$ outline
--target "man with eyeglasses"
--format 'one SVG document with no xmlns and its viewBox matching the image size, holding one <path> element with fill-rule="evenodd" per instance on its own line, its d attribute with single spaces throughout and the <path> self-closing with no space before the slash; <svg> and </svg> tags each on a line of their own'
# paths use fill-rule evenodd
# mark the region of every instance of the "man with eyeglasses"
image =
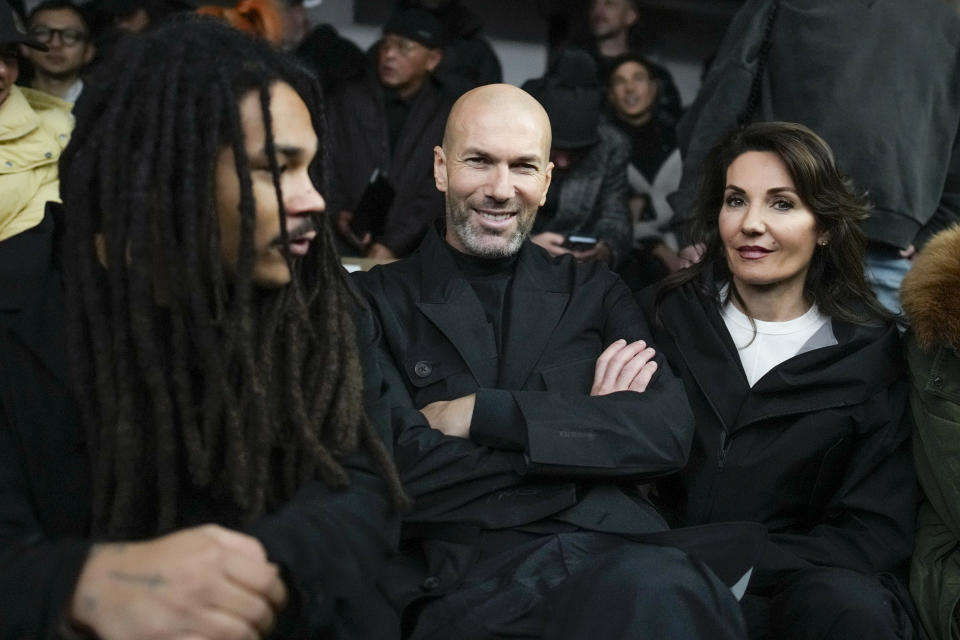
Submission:
<svg viewBox="0 0 960 640">
<path fill-rule="evenodd" d="M 337 229 L 349 252 L 381 260 L 403 257 L 415 249 L 431 222 L 443 215 L 443 199 L 433 185 L 432 150 L 441 140 L 447 114 L 454 101 L 466 87 L 455 86 L 455 81 L 439 79 L 432 73 L 442 59 L 445 36 L 442 25 L 426 9 L 410 8 L 395 14 L 383 28 L 383 36 L 372 52 L 381 94 L 361 103 L 340 126 L 333 127 L 334 148 L 340 150 L 329 208 L 337 213 Z"/>
<path fill-rule="evenodd" d="M 37 6 L 31 13 L 28 20 L 28 33 L 36 40 L 46 45 L 47 51 L 29 50 L 24 53 L 32 64 L 34 69 L 31 87 L 56 96 L 68 102 L 75 103 L 83 88 L 81 73 L 94 57 L 95 47 L 92 41 L 88 22 L 82 9 L 65 0 L 47 0 Z"/>
</svg>

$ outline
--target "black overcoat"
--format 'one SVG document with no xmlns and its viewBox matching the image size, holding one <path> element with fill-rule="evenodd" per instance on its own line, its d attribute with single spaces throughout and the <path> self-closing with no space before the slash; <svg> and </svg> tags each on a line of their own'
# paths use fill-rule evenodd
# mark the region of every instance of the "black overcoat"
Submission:
<svg viewBox="0 0 960 640">
<path fill-rule="evenodd" d="M 659 372 L 645 393 L 620 392 L 598 397 L 589 397 L 596 359 L 607 345 L 621 338 L 629 341 L 650 336 L 641 312 L 620 278 L 598 263 L 578 264 L 568 256 L 556 260 L 528 241 L 521 248 L 511 286 L 501 354 L 480 302 L 437 233 L 431 229 L 417 251 L 407 259 L 355 275 L 381 325 L 385 358 L 393 361 L 415 407 L 477 393 L 477 405 L 469 439 L 451 437 L 411 420 L 394 433 L 394 452 L 407 489 L 417 501 L 414 511 L 405 518 L 404 536 L 418 539 L 425 549 L 421 566 L 413 562 L 387 586 L 399 608 L 417 596 L 418 585 L 437 594 L 453 588 L 474 560 L 479 530 L 513 528 L 550 531 L 547 521 L 608 533 L 637 534 L 667 529 L 663 518 L 632 489 L 636 482 L 676 472 L 685 464 L 693 424 L 680 382 L 661 358 Z M 487 405 L 509 408 L 481 420 Z"/>
<path fill-rule="evenodd" d="M 384 244 L 397 256 L 405 256 L 415 249 L 429 225 L 443 214 L 443 196 L 435 187 L 433 172 L 433 147 L 441 144 L 447 115 L 453 103 L 460 94 L 460 86 L 442 83 L 431 77 L 413 99 L 409 114 L 392 152 L 388 143 L 388 129 L 382 88 L 368 79 L 345 82 L 332 91 L 328 100 L 327 115 L 330 126 L 332 164 L 330 210 L 334 215 L 341 208 L 354 211 L 375 168 L 385 171 L 394 190 L 393 200 L 385 215 L 384 231 L 372 240 Z"/>
</svg>

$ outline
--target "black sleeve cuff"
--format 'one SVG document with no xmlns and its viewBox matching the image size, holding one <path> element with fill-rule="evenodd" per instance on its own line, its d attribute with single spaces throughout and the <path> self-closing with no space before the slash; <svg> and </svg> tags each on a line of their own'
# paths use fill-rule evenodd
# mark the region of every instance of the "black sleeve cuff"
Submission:
<svg viewBox="0 0 960 640">
<path fill-rule="evenodd" d="M 476 392 L 475 405 L 471 420 L 470 437 L 476 443 L 498 449 L 521 451 L 527 449 L 527 433 L 526 422 L 513 396 L 509 391 L 492 389 L 481 389 Z"/>
</svg>

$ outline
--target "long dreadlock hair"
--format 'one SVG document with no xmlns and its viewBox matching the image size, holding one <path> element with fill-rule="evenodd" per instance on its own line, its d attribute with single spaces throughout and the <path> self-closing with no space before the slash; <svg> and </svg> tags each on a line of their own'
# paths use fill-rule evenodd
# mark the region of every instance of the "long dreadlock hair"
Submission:
<svg viewBox="0 0 960 640">
<path fill-rule="evenodd" d="M 320 149 L 310 171 L 315 184 L 324 186 L 326 137 L 319 84 L 291 58 L 210 18 L 190 16 L 123 43 L 115 59 L 123 62 L 107 90 L 82 100 L 75 133 L 61 161 L 61 183 L 66 212 L 66 264 L 71 367 L 93 461 L 93 532 L 108 538 L 166 532 L 182 524 L 185 496 L 201 495 L 215 502 L 225 518 L 242 525 L 286 502 L 304 482 L 317 477 L 337 488 L 349 483 L 341 456 L 362 447 L 374 459 L 398 508 L 406 501 L 389 453 L 363 410 L 362 375 L 353 316 L 360 303 L 340 266 L 327 221 L 318 211 L 310 215 L 319 234 L 305 257 L 287 258 L 292 284 L 266 292 L 251 281 L 256 213 L 238 102 L 252 91 L 258 92 L 281 221 L 282 247 L 289 247 L 269 111 L 270 87 L 277 82 L 287 82 L 307 104 Z M 236 267 L 225 271 L 215 210 L 214 179 L 218 153 L 232 147 L 240 186 L 240 247 Z"/>
</svg>

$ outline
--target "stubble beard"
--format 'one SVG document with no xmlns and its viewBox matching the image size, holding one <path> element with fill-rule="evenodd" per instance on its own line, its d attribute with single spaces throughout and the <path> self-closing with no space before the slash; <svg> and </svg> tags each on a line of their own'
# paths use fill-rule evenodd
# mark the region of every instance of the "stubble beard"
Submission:
<svg viewBox="0 0 960 640">
<path fill-rule="evenodd" d="M 448 215 L 448 223 L 464 247 L 472 255 L 485 258 L 501 258 L 516 254 L 531 231 L 535 217 L 521 207 L 517 208 L 515 229 L 506 237 L 500 234 L 492 233 L 471 222 L 471 210 L 466 201 L 453 202 L 448 192 L 446 200 Z"/>
</svg>

